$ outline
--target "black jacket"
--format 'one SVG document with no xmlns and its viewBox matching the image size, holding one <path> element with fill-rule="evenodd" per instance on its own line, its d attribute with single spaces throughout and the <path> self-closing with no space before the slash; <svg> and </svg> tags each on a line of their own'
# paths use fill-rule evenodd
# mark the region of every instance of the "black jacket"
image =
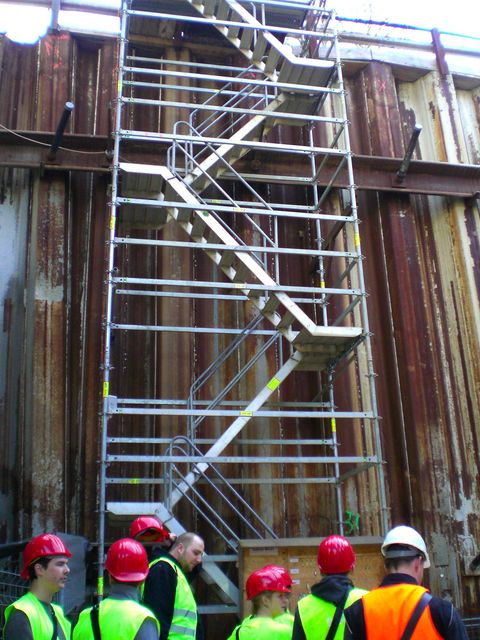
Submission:
<svg viewBox="0 0 480 640">
<path fill-rule="evenodd" d="M 338 605 L 344 598 L 347 590 L 353 589 L 353 584 L 346 574 L 341 574 L 337 575 L 330 575 L 323 578 L 320 582 L 313 585 L 311 589 L 311 594 L 334 605 Z M 297 607 L 295 614 L 293 627 L 292 640 L 306 640 L 306 637 Z"/>
</svg>

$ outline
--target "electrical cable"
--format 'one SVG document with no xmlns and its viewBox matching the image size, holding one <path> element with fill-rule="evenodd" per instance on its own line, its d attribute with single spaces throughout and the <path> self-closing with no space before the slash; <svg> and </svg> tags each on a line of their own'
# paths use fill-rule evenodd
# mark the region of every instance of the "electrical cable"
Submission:
<svg viewBox="0 0 480 640">
<path fill-rule="evenodd" d="M 33 143 L 41 146 L 50 147 L 51 144 L 38 141 L 18 133 L 10 129 L 4 125 L 0 123 L 0 128 L 20 138 Z M 59 149 L 75 153 L 91 155 L 97 155 L 99 154 L 104 155 L 106 151 L 86 151 L 68 148 L 60 146 Z"/>
</svg>

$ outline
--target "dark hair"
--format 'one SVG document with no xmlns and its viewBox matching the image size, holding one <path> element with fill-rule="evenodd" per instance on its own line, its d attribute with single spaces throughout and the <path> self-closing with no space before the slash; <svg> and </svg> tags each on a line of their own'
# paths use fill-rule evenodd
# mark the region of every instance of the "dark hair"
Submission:
<svg viewBox="0 0 480 640">
<path fill-rule="evenodd" d="M 37 579 L 36 573 L 35 570 L 35 564 L 39 564 L 45 569 L 47 568 L 49 563 L 52 559 L 52 555 L 47 557 L 43 557 L 39 558 L 33 562 L 28 566 L 28 572 L 29 580 L 32 581 L 36 579 Z"/>
<path fill-rule="evenodd" d="M 384 562 L 385 566 L 388 570 L 398 570 L 399 567 L 403 565 L 411 565 L 415 559 L 420 558 L 424 561 L 426 559 L 423 553 L 417 549 L 408 545 L 398 544 L 393 544 L 388 546 L 385 552 L 385 558 Z"/>
</svg>

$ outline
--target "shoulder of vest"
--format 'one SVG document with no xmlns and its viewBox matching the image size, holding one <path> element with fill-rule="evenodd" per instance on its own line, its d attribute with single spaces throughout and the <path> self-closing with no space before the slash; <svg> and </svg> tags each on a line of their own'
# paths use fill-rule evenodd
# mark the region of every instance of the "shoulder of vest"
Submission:
<svg viewBox="0 0 480 640">
<path fill-rule="evenodd" d="M 177 574 L 179 573 L 178 570 L 179 568 L 174 559 L 164 556 L 162 556 L 158 558 L 149 563 L 149 568 L 151 568 L 156 565 L 157 565 L 161 562 L 168 565 L 172 567 Z"/>
<path fill-rule="evenodd" d="M 29 609 L 35 608 L 43 606 L 40 600 L 31 592 L 29 591 L 23 595 L 23 596 L 12 603 L 12 607 L 20 610 Z"/>
</svg>

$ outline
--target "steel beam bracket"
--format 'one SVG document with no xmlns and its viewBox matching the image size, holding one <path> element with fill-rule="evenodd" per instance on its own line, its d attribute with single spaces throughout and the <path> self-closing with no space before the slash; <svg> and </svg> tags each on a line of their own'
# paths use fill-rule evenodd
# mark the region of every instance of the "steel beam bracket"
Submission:
<svg viewBox="0 0 480 640">
<path fill-rule="evenodd" d="M 71 102 L 66 102 L 64 108 L 63 112 L 57 127 L 52 145 L 51 145 L 47 154 L 47 160 L 51 161 L 55 160 L 58 149 L 62 141 L 65 128 L 70 117 L 71 113 L 74 109 L 74 104 Z"/>
<path fill-rule="evenodd" d="M 422 130 L 422 125 L 415 125 L 403 159 L 401 163 L 400 167 L 396 175 L 395 182 L 397 185 L 403 183 L 407 174 L 412 157 L 420 134 Z"/>
</svg>

